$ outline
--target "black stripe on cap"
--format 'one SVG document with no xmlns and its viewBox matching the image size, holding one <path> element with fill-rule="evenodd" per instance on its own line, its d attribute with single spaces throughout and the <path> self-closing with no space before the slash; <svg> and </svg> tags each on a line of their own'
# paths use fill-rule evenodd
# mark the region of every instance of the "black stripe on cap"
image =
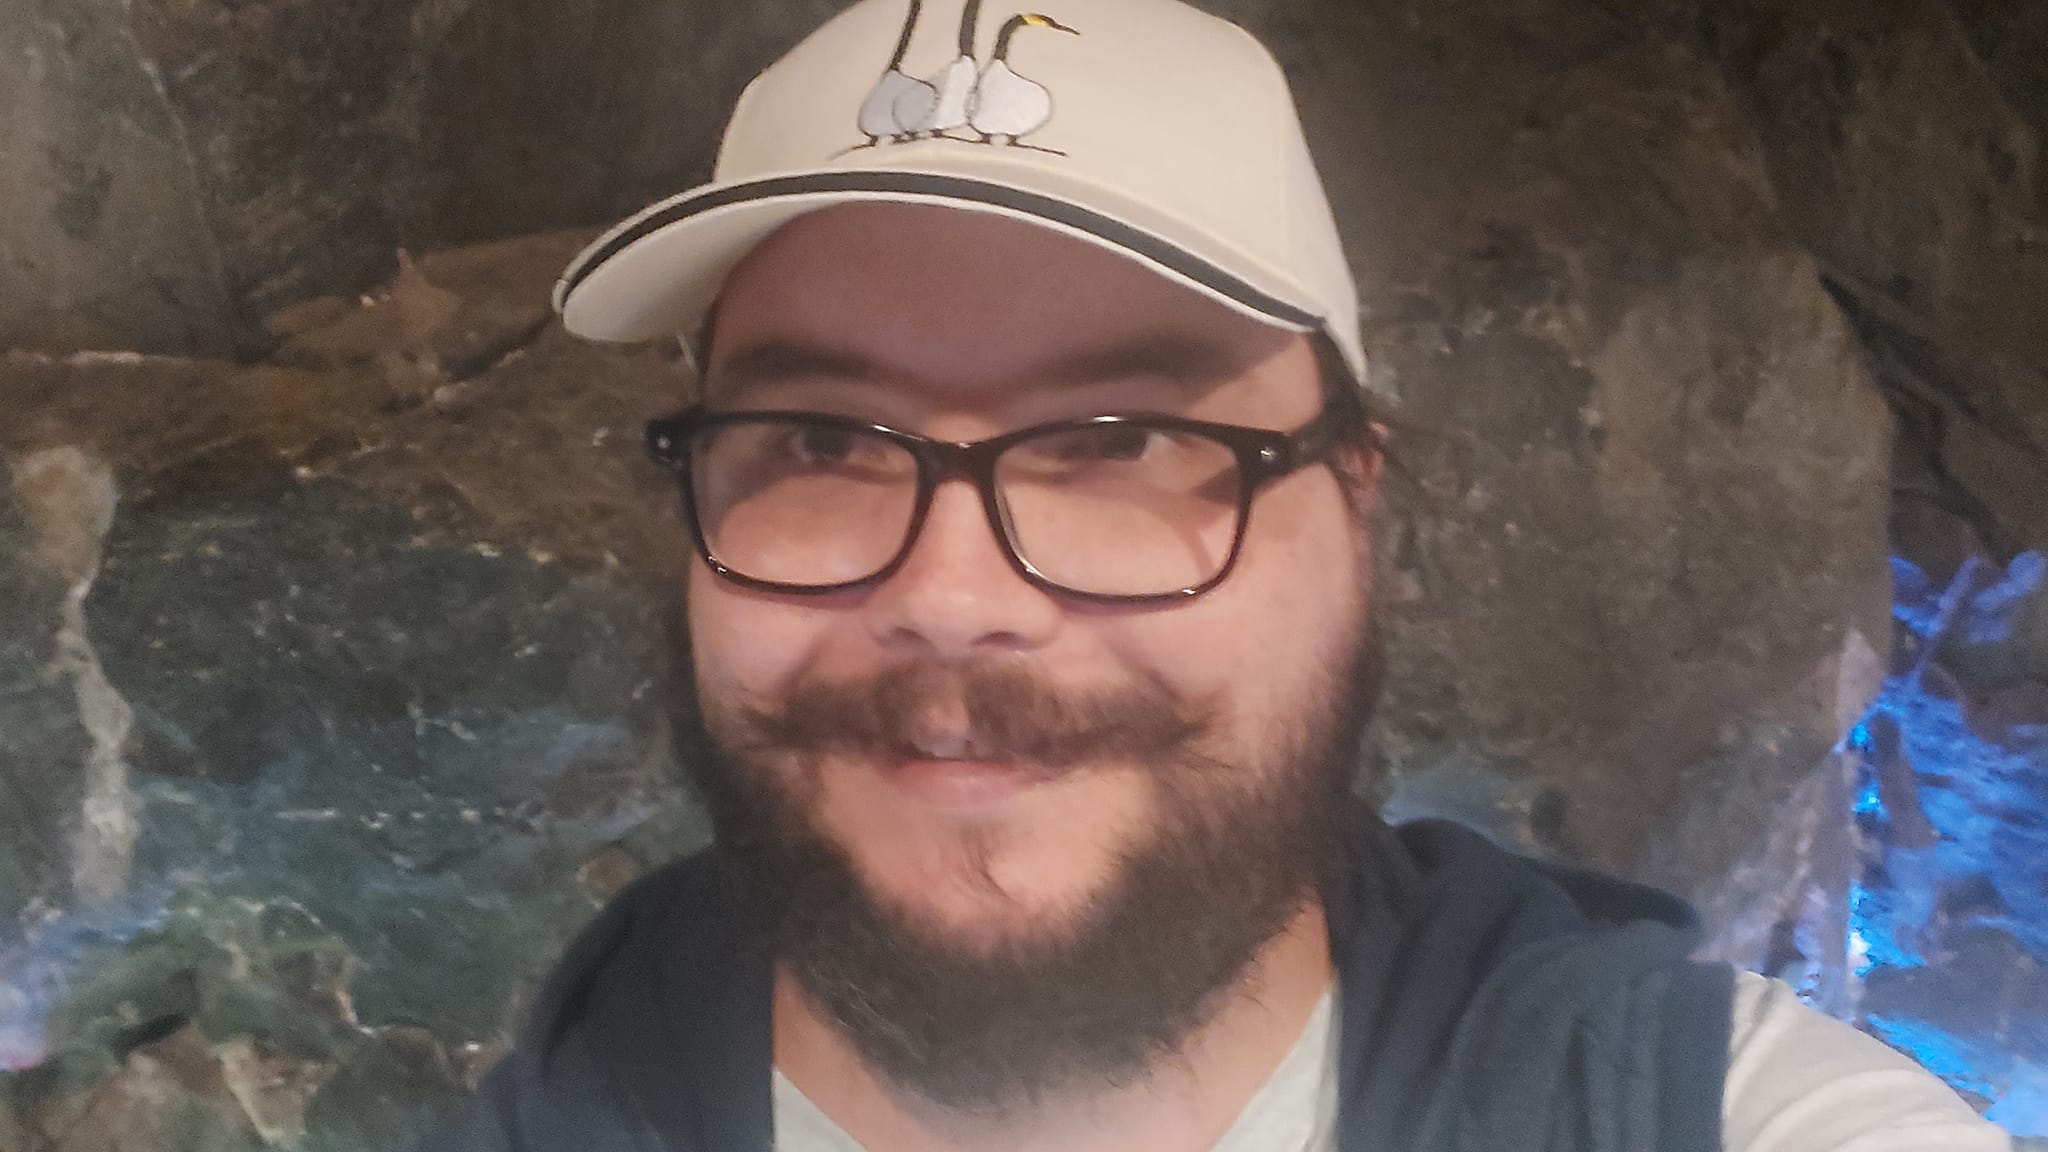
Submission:
<svg viewBox="0 0 2048 1152">
<path fill-rule="evenodd" d="M 646 236 L 669 225 L 732 204 L 819 193 L 852 192 L 925 196 L 1001 207 L 1079 230 L 1151 261 L 1258 312 L 1299 327 L 1319 328 L 1322 318 L 1262 290 L 1186 250 L 1149 233 L 1070 202 L 1000 184 L 952 176 L 892 171 L 858 170 L 778 177 L 713 188 L 665 207 L 612 238 L 566 275 L 562 299 L 565 303 L 578 286 L 608 260 Z"/>
</svg>

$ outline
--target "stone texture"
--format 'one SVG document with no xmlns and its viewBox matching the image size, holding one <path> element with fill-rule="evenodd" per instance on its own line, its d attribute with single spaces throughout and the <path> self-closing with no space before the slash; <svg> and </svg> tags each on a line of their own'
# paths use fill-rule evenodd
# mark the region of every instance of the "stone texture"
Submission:
<svg viewBox="0 0 2048 1152">
<path fill-rule="evenodd" d="M 1763 850 L 1743 860 L 1707 910 L 1719 929 L 1708 954 L 1787 978 L 1814 1003 L 1848 1019 L 1916 1058 L 2017 1135 L 2048 1136 L 2048 980 L 2042 979 L 2048 951 L 2048 877 L 2042 874 L 2048 814 L 2048 690 L 2033 680 L 1997 687 L 1998 665 L 1986 652 L 2012 652 L 2017 623 L 2031 619 L 2045 601 L 2041 557 L 2027 553 L 2003 568 L 1972 559 L 1947 580 L 1935 581 L 1904 558 L 1895 561 L 1898 597 L 1894 612 L 1913 655 L 1895 666 L 1870 714 L 1854 730 L 1842 756 L 1832 758 L 1796 789 Z"/>
<path fill-rule="evenodd" d="M 471 240 L 612 219 L 708 178 L 718 138 L 734 100 L 753 75 L 850 0 L 790 0 L 773 4 L 653 4 L 600 0 L 516 0 L 467 6 L 438 44 L 423 108 L 425 154 L 437 158 L 428 212 L 436 240 Z"/>
<path fill-rule="evenodd" d="M 663 358 L 583 348 L 548 323 L 544 288 L 588 230 L 440 252 L 442 244 L 607 220 L 704 177 L 729 102 L 752 71 L 844 0 L 768 5 L 147 0 L 122 8 L 39 0 L 0 12 L 0 39 L 28 65 L 2 70 L 0 346 L 135 350 L 0 358 L 0 1068 L 0 1146 L 390 1148 L 490 1064 L 552 951 L 603 897 L 705 832 L 666 774 L 661 717 L 665 577 L 678 561 L 670 491 L 638 458 L 638 422 L 669 403 Z M 2040 963 L 2037 689 L 2048 673 L 2048 603 L 2022 557 L 2042 525 L 2042 82 L 2036 10 L 2002 0 L 1917 0 L 1876 11 L 1833 0 L 1209 1 L 1266 36 L 1294 76 L 1359 272 L 1376 370 L 1406 401 L 1381 551 L 1392 668 L 1377 750 L 1381 786 L 1412 811 L 1450 811 L 1508 841 L 1657 879 L 1707 903 L 1727 953 L 1793 978 L 1972 1090 L 2020 1132 L 2048 1111 Z M 1912 498 L 1892 520 L 1902 651 L 1887 682 L 1886 484 Z M 1833 751 L 1880 684 L 1894 720 Z M 1973 563 L 1984 573 L 1941 628 L 1943 594 Z M 78 835 L 130 813 L 133 840 Z"/>
<path fill-rule="evenodd" d="M 203 1038 L 190 1028 L 183 1028 L 131 1050 L 118 1073 L 99 1088 L 74 1121 L 42 1132 L 53 1152 L 257 1152 L 265 1146 L 234 1099 Z"/>
<path fill-rule="evenodd" d="M 179 125 L 196 179 L 195 205 L 210 223 L 214 251 L 242 327 L 283 304 L 326 290 L 358 288 L 386 278 L 412 212 L 420 168 L 416 146 L 425 74 L 438 33 L 464 5 L 450 0 L 266 0 L 251 4 L 201 0 L 146 0 L 128 7 L 128 32 L 137 61 L 157 74 Z"/>
<path fill-rule="evenodd" d="M 607 221 L 707 177 L 724 114 L 752 74 L 841 5 L 836 0 L 760 5 L 341 0 L 31 0 L 0 13 L 0 40 L 15 62 L 0 70 L 0 194 L 0 347 L 129 349 L 176 354 L 260 356 L 272 343 L 263 318 L 312 297 L 356 293 L 390 281 L 399 251 Z"/>
<path fill-rule="evenodd" d="M 1555 785 L 1565 798 L 1561 835 L 1576 855 L 1697 893 L 1763 832 L 1773 806 L 1825 755 L 1874 689 L 1887 634 L 1883 523 L 1888 416 L 1864 373 L 1852 334 L 1780 217 L 1755 139 L 1712 64 L 1682 42 L 1578 4 L 1434 6 L 1413 18 L 1370 6 L 1325 6 L 1292 37 L 1313 129 L 1338 145 L 1328 161 L 1359 266 L 1376 369 L 1404 400 L 1381 587 L 1391 661 L 1381 735 L 1387 771 L 1400 777 L 1457 755 Z"/>
<path fill-rule="evenodd" d="M 1917 570 L 1936 582 L 1945 583 L 1970 559 L 1989 560 L 1989 553 L 1967 518 L 1941 506 L 1937 501 L 1920 492 L 1901 489 L 1895 485 L 1889 522 L 1891 554 L 1911 563 Z"/>
<path fill-rule="evenodd" d="M 297 368 L 116 357 L 13 358 L 0 367 L 0 454 L 14 479 L 0 505 L 0 579 L 23 594 L 0 612 L 0 672 L 29 689 L 0 699 L 35 723 L 6 729 L 28 755 L 7 760 L 5 784 L 41 822 L 6 840 L 7 918 L 0 922 L 0 1066 L 20 1070 L 0 1092 L 41 1147 L 72 1150 L 401 1147 L 500 1053 L 537 976 L 603 898 L 641 868 L 702 843 L 707 830 L 670 775 L 664 726 L 668 598 L 657 587 L 678 560 L 672 488 L 639 458 L 638 422 L 673 403 L 675 371 L 661 356 L 600 351 L 544 325 L 545 290 L 577 234 L 422 258 L 386 291 L 301 311 L 291 337 Z M 90 893 L 79 883 L 97 776 L 114 752 L 132 825 L 116 884 Z M 46 691 L 69 634 L 89 635 L 98 674 L 128 708 L 132 726 L 112 742 L 85 715 L 82 668 L 68 666 Z"/>
<path fill-rule="evenodd" d="M 69 891 L 64 876 L 70 858 L 64 835 L 66 818 L 78 812 L 84 784 L 78 767 L 84 762 L 91 737 L 80 727 L 70 685 L 50 672 L 57 659 L 66 581 L 34 559 L 38 540 L 8 488 L 0 489 L 0 602 L 8 605 L 7 627 L 0 629 L 0 915 L 11 921 L 34 903 L 62 901 Z M 8 1046 L 4 1033 L 0 1033 L 0 1051 Z"/>
<path fill-rule="evenodd" d="M 2048 86 L 2037 47 L 2044 21 L 2038 5 L 1980 0 L 1918 0 L 1879 8 L 1834 0 L 1707 0 L 1701 24 L 1754 113 L 1787 217 L 1874 348 L 1884 384 L 1901 404 L 1922 409 L 1941 426 L 1941 457 L 1957 486 L 1987 507 L 1987 540 L 2003 554 L 2048 542 L 2048 511 L 2037 495 L 2048 487 L 2048 334 L 2038 317 L 2048 313 L 2048 156 L 2044 156 Z"/>
<path fill-rule="evenodd" d="M 135 50 L 124 5 L 98 0 L 25 0 L 0 9 L 0 161 L 0 346 L 28 342 L 64 347 L 166 347 L 217 353 L 229 348 L 230 294 L 196 192 L 198 183 L 174 112 L 158 80 Z"/>
<path fill-rule="evenodd" d="M 2048 602 L 2039 555 L 2027 554 L 1978 578 L 1965 571 L 1943 586 L 1899 561 L 1897 617 L 1921 642 L 1918 666 L 1892 677 L 1856 738 L 1865 765 L 1852 811 L 1861 862 L 1835 896 L 1848 910 L 1855 1015 L 1868 1030 L 1915 1056 L 1983 1106 L 1991 1117 L 2020 1135 L 2048 1136 L 2048 978 L 2048 745 L 2048 716 L 2040 683 L 1999 684 L 1984 649 L 2012 647 L 2016 622 L 2030 620 Z M 1905 769 L 1903 781 L 1885 776 L 1888 764 Z"/>
</svg>

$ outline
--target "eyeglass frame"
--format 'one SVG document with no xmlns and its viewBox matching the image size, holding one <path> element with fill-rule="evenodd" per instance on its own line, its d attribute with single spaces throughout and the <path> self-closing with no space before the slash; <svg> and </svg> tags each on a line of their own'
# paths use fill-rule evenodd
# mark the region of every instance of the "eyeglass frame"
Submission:
<svg viewBox="0 0 2048 1152">
<path fill-rule="evenodd" d="M 1243 549 L 1255 496 L 1267 484 L 1326 460 L 1343 442 L 1340 416 L 1326 404 L 1313 419 L 1291 431 L 1255 428 L 1160 414 L 1108 414 L 1037 424 L 976 442 L 945 441 L 847 416 L 799 410 L 717 410 L 699 403 L 646 423 L 645 440 L 650 459 L 676 474 L 681 491 L 682 512 L 699 555 L 716 575 L 746 589 L 789 595 L 827 595 L 881 584 L 899 571 L 917 545 L 939 485 L 958 477 L 974 485 L 991 529 L 1012 569 L 1026 582 L 1046 592 L 1091 603 L 1125 605 L 1158 604 L 1186 600 L 1214 589 L 1232 573 Z M 1037 570 L 1022 554 L 997 491 L 996 461 L 1010 447 L 1039 437 L 1105 426 L 1126 426 L 1199 435 L 1222 445 L 1235 455 L 1239 476 L 1235 531 L 1229 551 L 1216 574 L 1197 585 L 1154 593 L 1125 594 L 1092 592 L 1063 585 Z M 915 503 L 899 549 L 883 567 L 862 578 L 825 585 L 768 581 L 742 573 L 720 560 L 712 550 L 699 516 L 689 445 L 705 430 L 731 425 L 797 421 L 809 426 L 878 436 L 908 451 L 918 467 Z"/>
</svg>

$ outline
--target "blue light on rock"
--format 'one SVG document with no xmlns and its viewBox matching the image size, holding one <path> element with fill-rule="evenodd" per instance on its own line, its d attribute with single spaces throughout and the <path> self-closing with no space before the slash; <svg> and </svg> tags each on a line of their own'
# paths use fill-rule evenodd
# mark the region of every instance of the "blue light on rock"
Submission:
<svg viewBox="0 0 2048 1152">
<path fill-rule="evenodd" d="M 1979 684 L 2025 677 L 2012 651 L 2040 613 L 2048 560 L 2029 552 L 2009 563 L 2001 577 L 1973 590 L 1969 572 L 1945 590 L 1906 560 L 1894 559 L 1896 618 L 1920 649 L 1912 667 L 1889 679 L 1868 718 L 1848 738 L 1866 762 L 1853 799 L 1856 825 L 1864 847 L 1862 871 L 1848 892 L 1852 966 L 1862 986 L 1859 1025 L 1915 1058 L 1986 1109 L 1991 1118 L 2020 1136 L 2048 1136 L 2048 930 L 2048 726 L 1996 715 L 1945 669 L 1948 664 L 1973 671 Z M 1904 834 L 1902 804 L 1916 809 L 1921 836 Z M 1889 744 L 1872 736 L 1880 727 L 1897 734 Z"/>
</svg>

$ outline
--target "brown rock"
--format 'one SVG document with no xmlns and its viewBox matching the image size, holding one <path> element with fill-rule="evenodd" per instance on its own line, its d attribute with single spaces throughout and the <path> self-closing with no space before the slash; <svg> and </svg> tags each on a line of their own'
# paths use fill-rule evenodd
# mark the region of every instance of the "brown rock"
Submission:
<svg viewBox="0 0 2048 1152">
<path fill-rule="evenodd" d="M 2042 447 L 1997 434 L 1978 422 L 1958 417 L 1950 420 L 1942 444 L 1942 460 L 1949 474 L 1983 504 L 1995 523 L 2010 536 L 2038 548 L 2048 547 L 2048 453 Z"/>
<path fill-rule="evenodd" d="M 1775 807 L 1825 756 L 1877 687 L 1890 628 L 1884 531 L 1889 417 L 1863 369 L 1855 338 L 1777 213 L 1753 137 L 1712 67 L 1679 44 L 1610 27 L 1508 68 L 1502 79 L 1404 103 L 1363 101 L 1358 115 L 1411 147 L 1455 127 L 1492 131 L 1470 144 L 1486 180 L 1466 183 L 1436 165 L 1382 168 L 1367 232 L 1414 219 L 1430 255 L 1391 245 L 1398 281 L 1362 246 L 1373 356 L 1417 426 L 1396 449 L 1414 482 L 1391 490 L 1396 526 L 1383 534 L 1388 586 L 1420 593 L 1386 610 L 1390 668 L 1380 733 L 1394 772 L 1424 769 L 1457 749 L 1560 787 L 1574 846 L 1588 859 L 1696 893 L 1762 838 Z M 1419 37 L 1451 56 L 1444 70 L 1483 72 L 1495 59 L 1456 9 L 1427 16 Z M 1380 57 L 1408 44 L 1391 26 L 1376 26 Z M 1543 23 L 1534 3 L 1516 17 Z"/>
<path fill-rule="evenodd" d="M 0 347 L 142 349 L 222 355 L 249 343 L 214 243 L 177 110 L 130 37 L 129 8 L 91 0 L 76 4 L 11 3 L 0 9 L 0 43 L 7 46 L 9 62 L 0 74 L 0 228 Z"/>
<path fill-rule="evenodd" d="M 1984 702 L 1965 710 L 1970 729 L 1986 742 L 2011 748 L 2022 743 L 2021 727 L 2037 729 L 2034 740 L 2039 741 L 2038 731 L 2048 727 L 2048 685 L 2037 681 L 2027 681 L 2000 689 Z"/>
<path fill-rule="evenodd" d="M 274 1050 L 248 1037 L 237 1037 L 219 1046 L 217 1054 L 225 1082 L 263 1139 L 272 1146 L 296 1147 L 306 1136 L 305 1110 L 308 1101 L 334 1071 L 326 1062 L 302 1059 Z"/>
<path fill-rule="evenodd" d="M 80 3 L 14 5 L 0 15 L 0 43 L 21 46 L 39 65 L 0 74 L 0 253 L 0 346 L 130 348 L 175 354 L 260 355 L 266 345 L 258 319 L 317 296 L 349 299 L 393 277 L 394 254 L 613 219 L 707 177 L 723 119 L 748 78 L 845 1 L 751 5 L 345 0 L 274 0 L 252 5 L 157 0 L 133 6 L 86 0 Z"/>
<path fill-rule="evenodd" d="M 1889 521 L 1892 553 L 1911 562 L 1935 584 L 1946 584 L 1968 558 L 1989 559 L 1988 551 L 1967 519 L 1940 506 L 1926 496 L 1902 494 L 1894 498 Z"/>
<path fill-rule="evenodd" d="M 571 338 L 557 326 L 547 328 L 528 349 L 435 404 L 408 411 L 386 424 L 375 449 L 340 462 L 337 473 L 412 502 L 427 492 L 453 493 L 499 547 L 524 550 L 533 558 L 601 569 L 622 564 L 637 573 L 664 574 L 680 571 L 681 541 L 672 482 L 646 461 L 640 428 L 646 417 L 676 405 L 686 379 L 653 354 L 604 348 Z"/>
<path fill-rule="evenodd" d="M 49 1135 L 52 1152 L 255 1152 L 266 1146 L 247 1118 L 197 1030 L 189 1026 L 130 1054 L 120 1072 L 100 1089 L 80 1118 Z"/>
<path fill-rule="evenodd" d="M 646 871 L 646 866 L 630 853 L 616 845 L 608 847 L 584 863 L 578 870 L 578 876 L 592 900 L 600 904 L 607 902 Z"/>
<path fill-rule="evenodd" d="M 428 253 L 418 263 L 419 276 L 457 295 L 461 306 L 428 341 L 428 352 L 441 374 L 451 381 L 468 380 L 533 342 L 553 320 L 551 296 L 556 279 L 574 256 L 595 236 L 591 231 L 581 230 L 503 240 Z"/>
<path fill-rule="evenodd" d="M 367 1042 L 355 1048 L 306 1107 L 308 1128 L 320 1131 L 339 1147 L 384 1148 L 404 1146 L 410 1129 L 428 1109 L 442 1107 L 461 1089 L 460 1077 L 440 1042 L 425 1029 L 395 1026 L 373 1030 Z"/>
<path fill-rule="evenodd" d="M 2039 194 L 2048 171 L 2040 109 L 2048 104 L 2037 52 L 2008 37 L 2040 29 L 2036 4 L 1915 0 L 1878 8 L 1846 0 L 1708 0 L 1701 13 L 1729 76 L 1756 117 L 1777 196 L 1800 239 L 1815 253 L 1836 292 L 1853 307 L 1867 336 L 1883 346 L 1887 390 L 1939 407 L 1955 421 L 1984 428 L 1949 431 L 1961 440 L 1944 448 L 1944 458 L 1965 488 L 1991 506 L 2011 538 L 1991 543 L 2012 549 L 2048 541 L 2039 499 L 2013 487 L 2031 473 L 2037 494 L 2048 450 L 2048 327 L 2039 322 L 2048 311 L 2048 201 Z"/>
</svg>

